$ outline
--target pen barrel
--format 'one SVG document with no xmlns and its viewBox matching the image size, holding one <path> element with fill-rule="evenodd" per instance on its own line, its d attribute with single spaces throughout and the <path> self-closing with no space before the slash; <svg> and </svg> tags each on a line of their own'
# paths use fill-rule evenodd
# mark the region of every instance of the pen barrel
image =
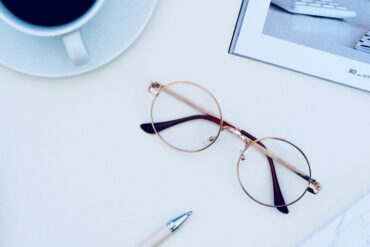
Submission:
<svg viewBox="0 0 370 247">
<path fill-rule="evenodd" d="M 168 237 L 172 234 L 172 233 L 168 227 L 167 226 L 163 226 L 155 232 L 145 240 L 138 245 L 138 247 L 154 247 L 161 243 L 162 242 Z"/>
</svg>

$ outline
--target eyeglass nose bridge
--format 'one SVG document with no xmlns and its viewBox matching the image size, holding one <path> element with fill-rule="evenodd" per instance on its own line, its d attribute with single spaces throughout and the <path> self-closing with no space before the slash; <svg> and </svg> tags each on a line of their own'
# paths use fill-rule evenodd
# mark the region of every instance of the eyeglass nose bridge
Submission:
<svg viewBox="0 0 370 247">
<path fill-rule="evenodd" d="M 226 125 L 222 126 L 222 131 L 225 130 L 226 130 L 242 139 L 242 141 L 246 144 L 244 145 L 248 145 L 251 142 L 246 136 L 242 134 L 241 130 L 238 128 L 233 127 L 229 126 L 224 126 Z"/>
</svg>

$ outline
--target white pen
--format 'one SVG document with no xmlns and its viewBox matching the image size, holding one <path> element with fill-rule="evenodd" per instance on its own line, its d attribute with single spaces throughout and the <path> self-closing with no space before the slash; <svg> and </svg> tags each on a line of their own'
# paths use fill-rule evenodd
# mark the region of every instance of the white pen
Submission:
<svg viewBox="0 0 370 247">
<path fill-rule="evenodd" d="M 153 247 L 157 246 L 166 239 L 181 226 L 187 219 L 192 213 L 192 211 L 190 211 L 186 213 L 175 218 L 171 220 L 164 226 L 160 228 L 146 239 L 137 246 L 139 247 Z"/>
</svg>

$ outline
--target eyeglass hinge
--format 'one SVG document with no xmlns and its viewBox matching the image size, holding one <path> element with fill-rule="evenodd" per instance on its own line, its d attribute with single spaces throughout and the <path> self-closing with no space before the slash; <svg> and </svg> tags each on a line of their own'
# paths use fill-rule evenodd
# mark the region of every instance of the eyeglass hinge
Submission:
<svg viewBox="0 0 370 247">
<path fill-rule="evenodd" d="M 159 83 L 160 82 L 152 81 L 149 86 L 148 89 L 149 93 L 154 94 L 152 95 L 158 96 L 158 95 L 160 91 L 163 87 L 164 86 Z"/>
<path fill-rule="evenodd" d="M 319 193 L 322 187 L 321 187 L 320 183 L 315 180 L 316 179 L 311 179 L 311 180 L 307 189 L 310 192 L 314 194 L 315 194 Z"/>
</svg>

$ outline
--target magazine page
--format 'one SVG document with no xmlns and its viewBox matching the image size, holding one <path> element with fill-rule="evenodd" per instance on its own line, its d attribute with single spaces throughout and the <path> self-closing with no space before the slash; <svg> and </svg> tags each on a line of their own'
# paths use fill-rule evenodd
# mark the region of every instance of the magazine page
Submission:
<svg viewBox="0 0 370 247">
<path fill-rule="evenodd" d="M 318 77 L 364 90 L 370 91 L 370 16 L 368 12 L 370 8 L 370 1 L 366 0 L 351 1 L 347 0 L 264 0 L 257 1 L 253 0 L 244 0 L 242 6 L 230 48 L 230 53 L 263 61 Z"/>
<path fill-rule="evenodd" d="M 301 247 L 328 246 L 335 247 L 344 247 L 351 246 L 364 247 L 369 246 L 370 240 L 370 193 L 367 193 L 365 196 L 356 202 L 330 222 L 309 237 L 298 246 Z"/>
</svg>

